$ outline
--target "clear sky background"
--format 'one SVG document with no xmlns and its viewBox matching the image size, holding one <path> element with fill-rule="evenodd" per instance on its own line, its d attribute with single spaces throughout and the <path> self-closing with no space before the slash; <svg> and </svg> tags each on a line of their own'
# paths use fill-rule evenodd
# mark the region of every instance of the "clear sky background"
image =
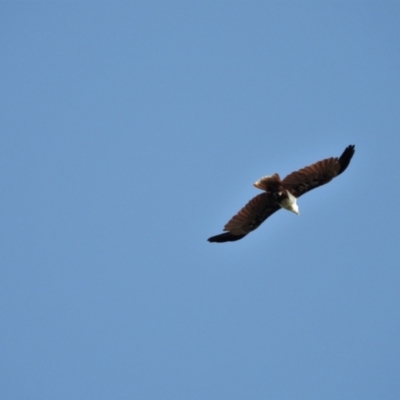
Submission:
<svg viewBox="0 0 400 400">
<path fill-rule="evenodd" d="M 1 221 L 0 240 L 0 398 L 17 400 L 126 399 L 308 399 L 394 399 L 400 399 L 400 172 L 400 2 L 377 2 L 139 1 L 135 2 L 3 2 L 0 6 L 0 188 Z M 356 154 L 344 175 L 299 199 L 301 216 L 280 210 L 255 231 L 236 243 L 210 244 L 205 239 L 221 232 L 225 223 L 258 192 L 251 184 L 264 175 L 278 172 L 282 176 L 326 157 L 339 156 L 348 144 L 356 144 Z"/>
</svg>

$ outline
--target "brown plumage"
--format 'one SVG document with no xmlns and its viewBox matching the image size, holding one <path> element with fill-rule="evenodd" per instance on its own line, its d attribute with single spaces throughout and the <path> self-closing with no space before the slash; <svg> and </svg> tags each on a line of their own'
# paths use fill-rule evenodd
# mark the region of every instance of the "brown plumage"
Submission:
<svg viewBox="0 0 400 400">
<path fill-rule="evenodd" d="M 224 230 L 228 232 L 208 238 L 209 242 L 220 242 L 235 241 L 241 239 L 259 226 L 270 216 L 281 208 L 285 208 L 298 214 L 298 208 L 295 200 L 309 191 L 327 183 L 340 174 L 347 168 L 355 152 L 355 145 L 350 145 L 345 149 L 343 153 L 339 158 L 334 157 L 323 160 L 304 168 L 290 174 L 282 180 L 280 178 L 278 174 L 264 177 L 255 183 L 254 186 L 265 191 L 251 200 L 225 225 Z"/>
</svg>

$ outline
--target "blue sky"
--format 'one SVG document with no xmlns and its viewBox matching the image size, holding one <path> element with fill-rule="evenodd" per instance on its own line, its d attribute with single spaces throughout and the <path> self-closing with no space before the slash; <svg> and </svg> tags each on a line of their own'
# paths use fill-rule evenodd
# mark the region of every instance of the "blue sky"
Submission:
<svg viewBox="0 0 400 400">
<path fill-rule="evenodd" d="M 0 47 L 1 116 L 0 121 L 1 248 L 0 257 L 0 398 L 10 399 L 398 399 L 400 395 L 400 265 L 399 260 L 400 74 L 400 5 L 396 2 L 146 2 L 3 2 L 1 6 Z M 205 239 L 221 232 L 225 223 L 258 191 L 251 184 L 262 176 L 278 172 L 282 176 L 324 158 L 340 155 L 347 145 L 356 144 L 356 153 L 348 170 L 331 183 L 299 199 L 300 216 L 280 210 L 249 236 L 235 243 L 210 244 Z"/>
</svg>

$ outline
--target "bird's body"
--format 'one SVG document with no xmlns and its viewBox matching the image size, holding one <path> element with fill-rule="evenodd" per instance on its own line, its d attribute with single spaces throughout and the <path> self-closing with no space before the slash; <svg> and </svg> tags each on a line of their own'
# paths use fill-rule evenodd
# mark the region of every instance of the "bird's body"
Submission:
<svg viewBox="0 0 400 400">
<path fill-rule="evenodd" d="M 329 182 L 335 177 L 341 174 L 348 166 L 355 151 L 355 145 L 350 145 L 344 151 L 342 155 L 338 158 L 334 157 L 326 159 L 294 172 L 281 180 L 278 174 L 265 176 L 253 184 L 264 192 L 255 197 L 243 208 L 225 225 L 224 230 L 227 232 L 208 238 L 209 242 L 220 242 L 235 241 L 241 239 L 249 233 L 257 228 L 266 219 L 281 208 L 291 211 L 299 215 L 299 209 L 296 201 L 302 195 L 313 189 Z"/>
</svg>

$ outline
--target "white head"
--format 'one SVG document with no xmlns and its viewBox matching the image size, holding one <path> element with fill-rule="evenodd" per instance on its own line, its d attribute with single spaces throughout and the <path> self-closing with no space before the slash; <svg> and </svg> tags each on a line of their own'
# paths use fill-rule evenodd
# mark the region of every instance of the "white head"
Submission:
<svg viewBox="0 0 400 400">
<path fill-rule="evenodd" d="M 286 209 L 298 215 L 300 215 L 299 208 L 297 204 L 295 203 L 294 203 L 289 207 Z"/>
<path fill-rule="evenodd" d="M 299 208 L 296 202 L 297 199 L 288 191 L 287 192 L 288 198 L 285 199 L 279 203 L 281 207 L 298 215 L 300 214 L 299 212 Z"/>
</svg>

